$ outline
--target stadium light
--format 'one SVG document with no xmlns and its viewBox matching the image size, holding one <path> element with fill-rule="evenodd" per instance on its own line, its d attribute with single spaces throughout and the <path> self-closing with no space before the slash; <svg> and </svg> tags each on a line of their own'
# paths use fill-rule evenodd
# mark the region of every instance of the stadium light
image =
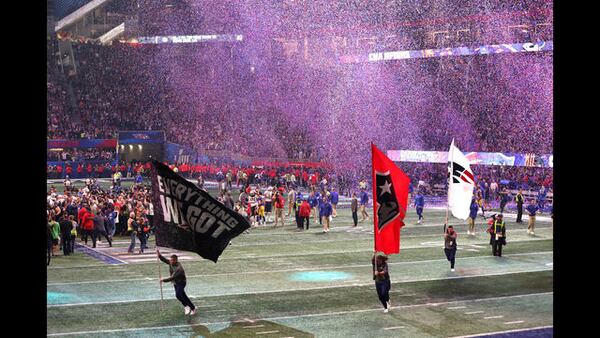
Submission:
<svg viewBox="0 0 600 338">
<path fill-rule="evenodd" d="M 131 150 L 133 149 L 133 145 L 130 144 L 129 147 L 130 151 Z"/>
<path fill-rule="evenodd" d="M 142 149 L 142 145 L 140 144 L 139 143 L 138 147 L 141 152 Z"/>
</svg>

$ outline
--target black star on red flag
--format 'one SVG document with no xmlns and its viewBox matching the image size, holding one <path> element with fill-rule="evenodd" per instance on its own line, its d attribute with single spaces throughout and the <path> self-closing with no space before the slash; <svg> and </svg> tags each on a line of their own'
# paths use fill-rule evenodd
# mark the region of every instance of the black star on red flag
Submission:
<svg viewBox="0 0 600 338">
<path fill-rule="evenodd" d="M 399 253 L 400 247 L 400 229 L 404 224 L 403 220 L 406 214 L 408 195 L 408 188 L 410 180 L 406 174 L 400 169 L 384 154 L 373 144 L 371 144 L 372 150 L 373 201 L 374 213 L 374 232 L 375 250 L 383 252 L 387 254 Z"/>
</svg>

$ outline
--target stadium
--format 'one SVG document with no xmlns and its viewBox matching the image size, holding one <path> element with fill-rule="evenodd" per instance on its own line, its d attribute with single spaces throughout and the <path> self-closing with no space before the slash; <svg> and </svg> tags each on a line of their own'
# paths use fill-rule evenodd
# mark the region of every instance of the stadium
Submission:
<svg viewBox="0 0 600 338">
<path fill-rule="evenodd" d="M 47 337 L 553 337 L 554 326 L 553 131 L 553 1 L 278 0 L 274 1 L 226 0 L 56 0 L 48 2 L 46 41 L 47 96 L 46 183 L 47 226 L 46 307 Z"/>
</svg>

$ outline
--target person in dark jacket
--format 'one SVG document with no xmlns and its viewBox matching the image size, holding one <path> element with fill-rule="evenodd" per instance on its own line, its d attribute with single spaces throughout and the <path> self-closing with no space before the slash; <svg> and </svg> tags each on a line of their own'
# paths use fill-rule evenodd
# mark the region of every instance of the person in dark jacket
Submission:
<svg viewBox="0 0 600 338">
<path fill-rule="evenodd" d="M 356 227 L 358 222 L 358 200 L 355 192 L 352 194 L 351 207 L 352 216 L 354 227 Z"/>
<path fill-rule="evenodd" d="M 510 199 L 509 193 L 506 188 L 503 188 L 502 192 L 500 193 L 501 197 L 500 206 L 500 213 L 504 213 L 504 210 L 506 206 Z"/>
<path fill-rule="evenodd" d="M 64 213 L 60 223 L 59 221 L 61 236 L 61 244 L 64 256 L 70 255 L 72 246 L 71 243 L 71 230 L 73 229 L 73 225 L 70 219 L 69 220 L 70 215 Z"/>
<path fill-rule="evenodd" d="M 391 284 L 388 267 L 387 260 L 387 256 L 374 254 L 372 259 L 373 273 L 373 279 L 375 280 L 375 284 L 378 296 L 380 301 L 384 307 L 384 313 L 388 313 L 388 312 L 391 307 L 389 292 L 391 288 Z"/>
<path fill-rule="evenodd" d="M 524 202 L 524 198 L 522 194 L 522 189 L 519 189 L 517 194 L 515 197 L 515 201 L 517 205 L 517 217 L 516 222 L 518 223 L 522 223 L 523 206 Z"/>
<path fill-rule="evenodd" d="M 491 242 L 493 255 L 496 256 L 501 257 L 502 251 L 502 246 L 506 244 L 506 229 L 502 214 L 498 214 L 492 225 L 490 229 L 491 237 Z"/>
<path fill-rule="evenodd" d="M 185 292 L 186 281 L 186 277 L 185 272 L 182 266 L 178 261 L 177 255 L 172 254 L 169 260 L 168 260 L 160 254 L 158 247 L 156 251 L 159 259 L 163 262 L 169 265 L 170 278 L 165 278 L 160 280 L 161 283 L 166 282 L 172 282 L 174 285 L 176 297 L 184 306 L 186 315 L 196 315 L 196 308 L 188 297 Z"/>
<path fill-rule="evenodd" d="M 451 263 L 451 271 L 454 272 L 455 261 L 455 257 L 457 249 L 457 244 L 456 242 L 457 234 L 454 230 L 452 224 L 446 228 L 444 236 L 445 246 L 444 250 L 448 261 Z"/>
<path fill-rule="evenodd" d="M 105 222 L 105 218 L 104 216 L 100 214 L 96 214 L 93 219 L 94 225 L 94 235 L 92 236 L 93 240 L 93 248 L 97 247 L 96 246 L 96 240 L 94 239 L 99 239 L 101 235 L 102 236 L 108 241 L 109 245 L 109 247 L 112 247 L 112 241 L 108 234 L 106 230 Z"/>
</svg>

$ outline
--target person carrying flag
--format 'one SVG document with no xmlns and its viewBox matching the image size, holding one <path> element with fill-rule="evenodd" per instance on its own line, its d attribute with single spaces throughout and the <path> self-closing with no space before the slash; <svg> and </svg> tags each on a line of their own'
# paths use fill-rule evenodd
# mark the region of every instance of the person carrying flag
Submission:
<svg viewBox="0 0 600 338">
<path fill-rule="evenodd" d="M 161 283 L 168 282 L 172 282 L 174 286 L 175 290 L 176 297 L 184 306 L 184 311 L 186 315 L 196 315 L 196 308 L 188 297 L 185 292 L 186 281 L 186 277 L 185 272 L 182 266 L 178 261 L 178 256 L 174 254 L 168 260 L 160 254 L 158 247 L 156 251 L 158 258 L 163 262 L 169 265 L 170 278 L 165 278 L 160 280 Z"/>
<path fill-rule="evenodd" d="M 373 280 L 375 280 L 375 284 L 378 296 L 380 301 L 384 307 L 384 313 L 388 313 L 388 312 L 391 307 L 389 292 L 391 288 L 391 283 L 387 261 L 388 257 L 384 255 L 378 255 L 374 254 L 372 259 L 373 273 Z"/>
<path fill-rule="evenodd" d="M 389 292 L 391 285 L 387 262 L 387 256 L 377 255 L 377 251 L 387 255 L 400 253 L 400 233 L 406 215 L 410 178 L 371 142 L 372 156 L 372 169 L 374 236 L 373 275 L 378 296 L 384 307 L 384 312 L 387 313 L 391 307 Z M 366 194 L 363 188 L 361 193 Z"/>
<path fill-rule="evenodd" d="M 454 272 L 455 261 L 455 257 L 457 249 L 457 244 L 456 242 L 457 234 L 454 230 L 452 225 L 448 226 L 445 223 L 444 227 L 446 231 L 444 235 L 445 247 L 444 249 L 447 259 L 451 264 L 451 271 Z"/>
</svg>

